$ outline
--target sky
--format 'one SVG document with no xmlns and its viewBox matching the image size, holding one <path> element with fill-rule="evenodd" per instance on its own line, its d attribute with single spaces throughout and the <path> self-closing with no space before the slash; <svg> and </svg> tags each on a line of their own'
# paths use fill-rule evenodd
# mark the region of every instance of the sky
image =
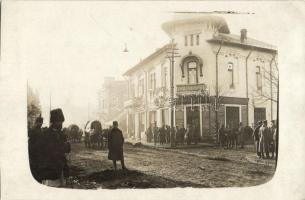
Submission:
<svg viewBox="0 0 305 200">
<path fill-rule="evenodd" d="M 102 86 L 103 78 L 107 76 L 114 76 L 118 79 L 122 79 L 122 74 L 128 69 L 153 52 L 171 40 L 161 28 L 162 23 L 176 18 L 178 14 L 173 14 L 173 11 L 198 11 L 231 10 L 239 12 L 247 12 L 256 14 L 240 14 L 236 15 L 230 14 L 222 15 L 228 23 L 231 33 L 240 35 L 240 29 L 244 28 L 248 29 L 248 37 L 254 38 L 278 46 L 285 37 L 285 33 L 293 28 L 285 13 L 279 12 L 282 8 L 296 10 L 287 4 L 277 4 L 270 2 L 251 3 L 245 2 L 234 2 L 230 3 L 217 2 L 202 2 L 198 1 L 190 2 L 173 2 L 169 1 L 155 2 L 144 1 L 140 2 L 133 2 L 123 1 L 119 2 L 95 1 L 45 1 L 41 2 L 34 1 L 22 2 L 17 2 L 18 11 L 13 20 L 17 24 L 16 30 L 18 53 L 21 65 L 25 70 L 29 86 L 39 93 L 43 116 L 47 119 L 50 106 L 50 98 L 52 108 L 63 108 L 67 125 L 71 123 L 83 124 L 89 118 L 94 120 L 97 109 L 97 92 Z M 122 52 L 126 45 L 129 52 Z"/>
</svg>

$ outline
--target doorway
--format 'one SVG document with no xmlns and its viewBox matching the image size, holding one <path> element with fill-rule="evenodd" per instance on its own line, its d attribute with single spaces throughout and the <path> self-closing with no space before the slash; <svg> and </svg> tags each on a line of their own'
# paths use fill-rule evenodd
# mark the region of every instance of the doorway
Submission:
<svg viewBox="0 0 305 200">
<path fill-rule="evenodd" d="M 200 125 L 200 110 L 199 106 L 194 106 L 192 107 L 186 107 L 186 118 L 187 126 L 190 125 L 197 130 L 198 129 L 199 131 Z"/>
<path fill-rule="evenodd" d="M 238 128 L 240 120 L 240 109 L 239 107 L 231 106 L 227 106 L 226 109 L 226 126 L 229 126 L 231 128 Z"/>
</svg>

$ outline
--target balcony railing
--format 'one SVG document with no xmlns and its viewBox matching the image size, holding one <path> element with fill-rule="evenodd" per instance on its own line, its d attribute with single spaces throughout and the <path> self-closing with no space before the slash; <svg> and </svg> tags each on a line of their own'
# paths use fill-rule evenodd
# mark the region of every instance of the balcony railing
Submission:
<svg viewBox="0 0 305 200">
<path fill-rule="evenodd" d="M 183 95 L 186 94 L 192 94 L 201 93 L 205 91 L 206 91 L 207 87 L 206 84 L 188 84 L 186 85 L 179 85 L 175 86 L 177 87 L 177 94 Z"/>
</svg>

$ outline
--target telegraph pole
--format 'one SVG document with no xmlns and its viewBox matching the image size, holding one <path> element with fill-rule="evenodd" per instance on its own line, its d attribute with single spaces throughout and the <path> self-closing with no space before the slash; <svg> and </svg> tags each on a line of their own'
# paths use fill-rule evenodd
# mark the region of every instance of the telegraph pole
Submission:
<svg viewBox="0 0 305 200">
<path fill-rule="evenodd" d="M 170 97 L 171 115 L 171 128 L 175 127 L 174 126 L 174 66 L 175 58 L 178 57 L 182 57 L 178 54 L 177 50 L 180 50 L 176 48 L 176 44 L 174 43 L 174 39 L 171 40 L 170 48 L 168 49 L 166 58 L 169 58 L 170 62 Z"/>
</svg>

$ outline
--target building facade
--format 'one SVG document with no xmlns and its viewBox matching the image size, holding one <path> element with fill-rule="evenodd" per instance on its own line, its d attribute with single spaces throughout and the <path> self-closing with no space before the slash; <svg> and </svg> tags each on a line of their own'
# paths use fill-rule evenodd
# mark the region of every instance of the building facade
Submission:
<svg viewBox="0 0 305 200">
<path fill-rule="evenodd" d="M 242 29 L 239 35 L 231 34 L 228 25 L 222 17 L 214 16 L 202 16 L 202 17 L 183 19 L 167 22 L 162 25 L 163 30 L 167 33 L 172 42 L 157 50 L 139 63 L 124 73 L 129 81 L 129 99 L 124 105 L 127 115 L 128 134 L 140 139 L 144 137 L 144 132 L 152 123 L 156 122 L 157 126 L 170 125 L 171 118 L 173 118 L 174 126 L 183 127 L 190 125 L 194 126 L 204 139 L 214 135 L 218 127 L 222 124 L 231 127 L 237 127 L 239 122 L 251 126 L 259 120 L 269 120 L 276 119 L 278 74 L 277 65 L 277 51 L 274 46 L 248 37 L 246 29 Z M 171 116 L 171 102 L 173 106 L 173 116 Z M 172 90 L 174 99 L 170 99 Z M 173 90 L 170 84 L 173 80 Z"/>
<path fill-rule="evenodd" d="M 128 98 L 128 81 L 122 80 L 117 80 L 116 81 L 114 77 L 105 77 L 104 82 L 100 91 L 99 92 L 98 96 L 99 98 L 98 102 L 99 118 L 101 122 L 104 126 L 111 125 L 113 120 L 119 121 L 120 123 L 120 127 L 124 129 L 125 129 L 126 125 L 126 116 L 124 113 L 124 102 L 129 99 Z"/>
</svg>

